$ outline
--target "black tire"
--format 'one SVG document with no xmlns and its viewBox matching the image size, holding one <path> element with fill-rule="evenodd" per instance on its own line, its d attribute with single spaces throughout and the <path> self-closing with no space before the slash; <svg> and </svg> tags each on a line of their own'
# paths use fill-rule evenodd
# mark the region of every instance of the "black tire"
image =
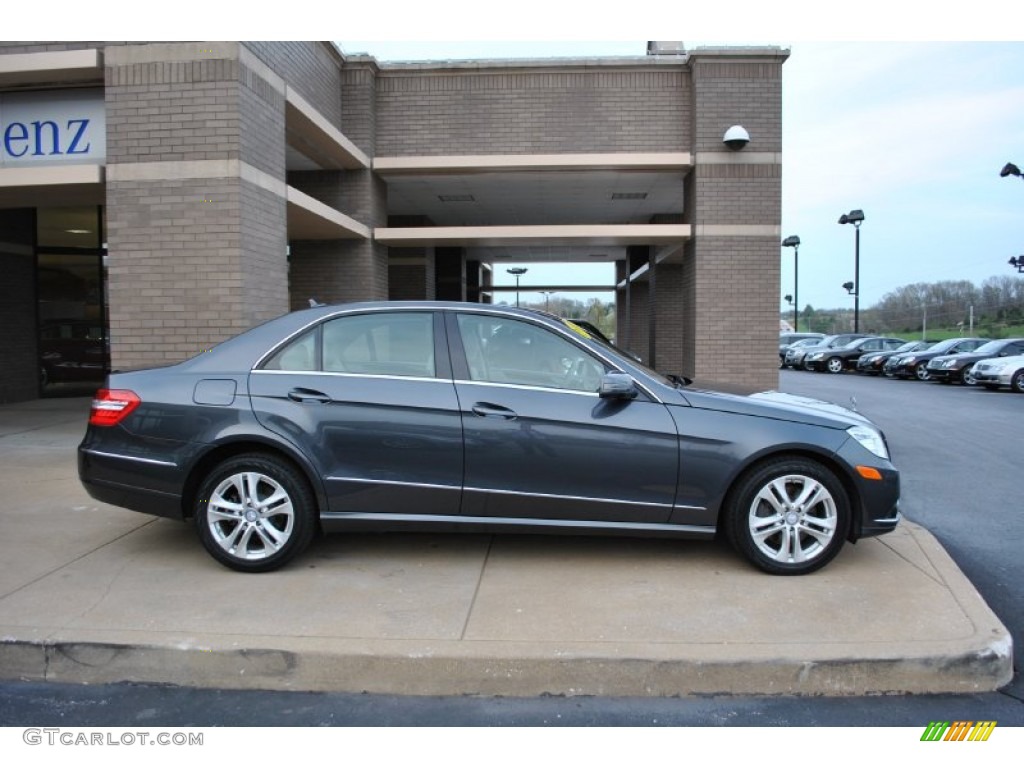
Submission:
<svg viewBox="0 0 1024 768">
<path fill-rule="evenodd" d="M 844 369 L 844 363 L 842 359 L 838 357 L 832 357 L 827 360 L 824 369 L 828 372 L 834 374 L 842 373 Z"/>
<path fill-rule="evenodd" d="M 914 366 L 913 372 L 917 380 L 922 381 L 926 381 L 931 379 L 931 377 L 927 370 L 927 362 L 921 362 Z"/>
<path fill-rule="evenodd" d="M 205 548 L 218 561 L 235 570 L 252 573 L 276 570 L 308 548 L 316 527 L 316 502 L 306 480 L 291 464 L 273 456 L 264 454 L 246 454 L 229 459 L 218 465 L 200 484 L 194 506 L 194 515 L 199 536 Z"/>
<path fill-rule="evenodd" d="M 1024 394 L 1024 367 L 1014 372 L 1010 380 L 1010 387 L 1011 391 L 1020 394 Z"/>
<path fill-rule="evenodd" d="M 728 496 L 722 514 L 727 536 L 733 547 L 755 566 L 768 573 L 778 575 L 803 575 L 820 569 L 836 556 L 846 540 L 850 523 L 850 502 L 844 488 L 832 471 L 816 461 L 793 457 L 776 459 L 754 467 L 739 478 Z M 806 492 L 812 493 L 810 506 L 799 503 Z"/>
</svg>

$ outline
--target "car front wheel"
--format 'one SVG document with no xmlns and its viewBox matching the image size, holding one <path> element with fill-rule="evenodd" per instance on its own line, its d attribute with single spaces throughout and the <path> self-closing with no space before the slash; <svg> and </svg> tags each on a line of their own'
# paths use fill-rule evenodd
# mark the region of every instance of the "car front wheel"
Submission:
<svg viewBox="0 0 1024 768">
<path fill-rule="evenodd" d="M 756 467 L 741 478 L 728 500 L 724 512 L 727 535 L 734 548 L 756 566 L 766 572 L 779 575 L 800 575 L 812 572 L 824 566 L 838 554 L 847 536 L 850 517 L 850 504 L 843 487 L 833 472 L 819 462 L 795 457 L 775 460 Z"/>
<path fill-rule="evenodd" d="M 216 467 L 200 485 L 194 509 L 197 528 L 203 545 L 214 558 L 233 569 L 246 572 L 263 572 L 278 568 L 303 551 L 311 541 L 315 527 L 315 499 L 305 480 L 294 467 L 278 458 L 261 454 L 249 454 L 228 459 Z"/>
<path fill-rule="evenodd" d="M 960 374 L 960 379 L 962 384 L 966 386 L 970 386 L 975 385 L 976 381 L 971 372 L 971 366 L 966 366 L 968 367 L 963 368 Z"/>
<path fill-rule="evenodd" d="M 921 381 L 928 381 L 931 377 L 927 369 L 927 364 L 923 362 L 917 364 L 914 368 L 914 373 L 917 379 Z"/>
<path fill-rule="evenodd" d="M 838 357 L 832 357 L 827 362 L 826 366 L 829 373 L 836 374 L 841 373 L 844 367 L 842 359 Z"/>
<path fill-rule="evenodd" d="M 1010 390 L 1019 394 L 1024 393 L 1024 369 L 1016 371 L 1010 379 Z"/>
</svg>

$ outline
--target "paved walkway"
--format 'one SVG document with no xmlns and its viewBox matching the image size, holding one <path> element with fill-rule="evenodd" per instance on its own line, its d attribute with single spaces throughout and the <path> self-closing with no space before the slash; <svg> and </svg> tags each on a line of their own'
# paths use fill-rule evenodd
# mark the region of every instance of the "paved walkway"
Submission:
<svg viewBox="0 0 1024 768">
<path fill-rule="evenodd" d="M 192 526 L 110 507 L 89 498 L 76 479 L 75 448 L 84 431 L 89 400 L 76 398 L 0 406 L 0 678 L 81 682 L 140 681 L 211 687 L 356 691 L 407 694 L 670 696 L 696 694 L 793 694 L 826 695 L 989 691 L 1012 679 L 1011 637 L 932 535 L 905 521 L 893 534 L 848 546 L 832 564 L 809 577 L 770 577 L 752 569 L 723 544 L 639 539 L 439 534 L 334 535 L 322 539 L 290 566 L 273 574 L 241 575 L 218 565 L 202 548 Z"/>
</svg>

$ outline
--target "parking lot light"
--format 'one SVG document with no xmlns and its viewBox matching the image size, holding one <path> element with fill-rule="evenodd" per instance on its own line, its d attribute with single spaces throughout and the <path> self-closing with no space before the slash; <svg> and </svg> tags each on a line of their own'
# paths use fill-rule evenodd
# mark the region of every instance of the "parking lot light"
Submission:
<svg viewBox="0 0 1024 768">
<path fill-rule="evenodd" d="M 855 274 L 853 284 L 856 289 L 856 293 L 853 287 L 848 287 L 844 284 L 850 294 L 854 296 L 855 301 L 854 308 L 854 332 L 859 332 L 859 290 L 860 286 L 859 275 L 859 233 L 860 227 L 865 217 L 863 211 L 859 209 L 855 209 L 846 214 L 842 214 L 837 223 L 844 224 L 853 224 L 855 228 Z"/>
<path fill-rule="evenodd" d="M 782 247 L 792 247 L 794 250 L 794 290 L 791 302 L 794 308 L 794 322 L 793 331 L 799 332 L 799 314 L 798 291 L 798 254 L 800 242 L 799 236 L 794 235 L 786 238 L 781 243 Z M 788 294 L 785 300 L 790 301 Z"/>
</svg>

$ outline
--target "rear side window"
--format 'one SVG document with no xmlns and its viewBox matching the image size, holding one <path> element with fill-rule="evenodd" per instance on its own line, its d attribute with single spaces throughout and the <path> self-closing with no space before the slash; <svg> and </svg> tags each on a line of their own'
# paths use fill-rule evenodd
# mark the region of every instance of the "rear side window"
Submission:
<svg viewBox="0 0 1024 768">
<path fill-rule="evenodd" d="M 325 372 L 434 378 L 436 374 L 434 347 L 433 318 L 432 313 L 402 312 L 343 316 L 330 320 L 298 337 L 274 354 L 264 365 L 264 369 L 300 372 L 321 370 Z"/>
<path fill-rule="evenodd" d="M 375 375 L 422 377 L 434 378 L 436 374 L 434 350 L 433 317 L 431 313 L 379 313 L 341 317 L 325 323 L 323 327 L 323 366 L 325 371 Z"/>
<path fill-rule="evenodd" d="M 262 367 L 267 370 L 298 371 L 316 371 L 316 333 L 315 329 L 302 335 L 284 347 L 272 356 Z"/>
</svg>

